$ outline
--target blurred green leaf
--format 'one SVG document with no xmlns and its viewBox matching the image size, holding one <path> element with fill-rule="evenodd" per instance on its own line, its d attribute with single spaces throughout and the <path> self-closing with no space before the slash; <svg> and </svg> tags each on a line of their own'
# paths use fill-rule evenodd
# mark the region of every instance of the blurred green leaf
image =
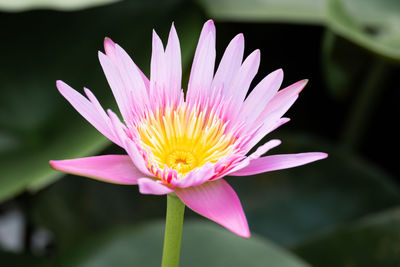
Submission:
<svg viewBox="0 0 400 267">
<path fill-rule="evenodd" d="M 97 50 L 103 50 L 102 43 L 105 36 L 111 37 L 128 51 L 136 63 L 147 73 L 149 68 L 151 44 L 151 30 L 155 27 L 165 41 L 173 20 L 181 39 L 183 62 L 187 66 L 193 52 L 203 19 L 197 9 L 192 5 L 175 1 L 164 2 L 155 6 L 154 4 L 139 5 L 135 2 L 125 1 L 114 5 L 77 12 L 61 13 L 50 11 L 35 11 L 27 13 L 3 14 L 0 18 L 0 25 L 7 25 L 2 31 L 2 38 L 7 41 L 1 42 L 0 49 L 8 52 L 3 54 L 0 70 L 1 89 L 0 94 L 0 176 L 0 202 L 13 196 L 24 190 L 38 190 L 60 176 L 61 174 L 51 170 L 48 164 L 49 159 L 74 158 L 96 153 L 110 143 L 78 114 L 58 93 L 54 83 L 58 79 L 62 79 L 77 89 L 87 86 L 94 92 L 105 108 L 112 107 L 116 110 L 112 95 L 97 59 Z"/>
<path fill-rule="evenodd" d="M 263 235 L 276 242 L 290 247 L 320 232 L 371 213 L 400 204 L 400 192 L 392 177 L 378 168 L 354 155 L 342 150 L 336 146 L 306 135 L 286 135 L 281 132 L 280 136 L 283 142 L 281 146 L 273 150 L 268 154 L 293 153 L 311 151 L 324 151 L 330 155 L 327 159 L 304 166 L 291 169 L 267 173 L 251 177 L 239 177 L 227 179 L 238 193 L 241 200 L 252 231 Z"/>
<path fill-rule="evenodd" d="M 282 249 L 259 237 L 254 236 L 250 239 L 242 239 L 223 228 L 213 223 L 195 222 L 184 222 L 181 256 L 181 266 L 189 266 L 193 267 L 202 266 L 228 266 L 232 267 L 241 266 L 278 266 L 283 267 L 308 266 L 299 259 Z M 57 266 L 91 267 L 114 266 L 122 267 L 127 266 L 160 266 L 161 261 L 164 227 L 162 222 L 156 222 L 137 227 L 129 227 L 100 234 L 90 239 L 82 241 L 75 249 L 66 254 L 57 261 Z"/>
<path fill-rule="evenodd" d="M 245 1 L 241 0 L 197 0 L 197 2 L 203 6 L 210 17 L 220 20 L 229 21 L 274 22 L 306 23 L 315 24 L 321 24 L 325 18 L 325 10 L 326 0 L 249 0 Z"/>
<path fill-rule="evenodd" d="M 400 266 L 400 207 L 380 214 L 371 215 L 347 226 L 323 234 L 296 247 L 295 251 L 310 262 L 315 266 L 333 267 L 342 266 L 366 267 L 387 266 Z"/>
<path fill-rule="evenodd" d="M 130 186 L 116 185 L 100 182 L 85 178 L 79 177 L 68 176 L 57 182 L 33 196 L 31 201 L 32 205 L 32 211 L 34 224 L 42 228 L 50 230 L 54 237 L 57 251 L 68 251 L 78 243 L 83 237 L 94 234 L 119 225 L 123 225 L 135 223 L 141 223 L 150 218 L 161 218 L 165 213 L 165 197 L 143 195 L 139 193 L 137 186 Z"/>
<path fill-rule="evenodd" d="M 347 96 L 352 94 L 363 86 L 363 82 L 365 78 L 369 73 L 369 69 L 364 66 L 369 66 L 374 63 L 372 60 L 371 54 L 360 48 L 356 45 L 343 38 L 338 36 L 330 30 L 326 30 L 323 38 L 322 47 L 322 61 L 323 73 L 326 87 L 334 97 L 342 100 Z M 351 59 L 351 64 L 349 64 L 349 59 Z"/>
<path fill-rule="evenodd" d="M 31 9 L 42 9 L 47 8 L 45 9 L 68 10 L 75 10 L 108 4 L 117 2 L 121 0 L 67 0 L 69 1 L 61 0 L 11 0 L 13 1 L 7 0 L 0 0 L 0 10 L 15 12 L 25 11 Z"/>
<path fill-rule="evenodd" d="M 26 254 L 20 254 L 4 252 L 0 251 L 0 260 L 1 266 L 10 267 L 18 267 L 23 266 L 36 267 L 43 266 L 44 262 L 44 260 L 34 256 Z"/>
<path fill-rule="evenodd" d="M 379 55 L 395 60 L 400 60 L 400 1 L 395 0 L 328 0 L 327 19 L 329 27 L 338 34 Z"/>
</svg>

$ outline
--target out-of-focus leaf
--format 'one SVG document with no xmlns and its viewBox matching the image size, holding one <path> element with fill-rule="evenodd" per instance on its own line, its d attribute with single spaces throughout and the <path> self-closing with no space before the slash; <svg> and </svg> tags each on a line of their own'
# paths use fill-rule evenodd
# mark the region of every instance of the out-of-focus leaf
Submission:
<svg viewBox="0 0 400 267">
<path fill-rule="evenodd" d="M 400 266 L 400 208 L 396 208 L 379 214 L 372 215 L 341 228 L 323 234 L 297 246 L 294 251 L 306 259 L 315 266 L 333 267 L 342 266 L 367 267 L 386 266 Z"/>
<path fill-rule="evenodd" d="M 263 235 L 276 242 L 287 246 L 291 246 L 320 232 L 350 221 L 370 213 L 400 204 L 400 195 L 398 186 L 394 182 L 392 177 L 371 164 L 364 161 L 355 155 L 350 154 L 315 138 L 300 136 L 281 135 L 283 144 L 268 154 L 293 153 L 311 151 L 324 151 L 330 155 L 327 159 L 304 166 L 291 169 L 267 173 L 251 177 L 239 177 L 227 179 L 237 191 L 242 202 L 252 231 Z"/>
<path fill-rule="evenodd" d="M 45 9 L 68 10 L 75 10 L 108 4 L 113 3 L 120 0 L 67 0 L 69 1 L 61 0 L 4 0 L 0 0 L 0 10 L 15 12 L 23 11 L 31 9 L 40 9 L 47 8 Z"/>
<path fill-rule="evenodd" d="M 400 1 L 396 0 L 328 0 L 327 19 L 329 27 L 338 34 L 346 38 L 367 49 L 387 58 L 395 60 L 400 60 Z"/>
<path fill-rule="evenodd" d="M 77 244 L 85 236 L 94 234 L 119 225 L 123 225 L 135 223 L 142 223 L 150 218 L 160 218 L 164 216 L 166 203 L 164 197 L 143 195 L 139 193 L 137 186 L 130 186 L 116 185 L 95 181 L 87 178 L 67 176 L 67 177 L 42 190 L 39 194 L 34 195 L 31 201 L 33 218 L 35 225 L 50 230 L 54 237 L 57 251 L 64 251 L 69 250 Z"/>
<path fill-rule="evenodd" d="M 229 21 L 241 21 L 264 22 L 285 22 L 296 23 L 321 24 L 325 18 L 325 5 L 327 0 L 250 0 L 246 1 L 240 0 L 196 0 L 203 6 L 210 17 L 220 20 Z"/>
<path fill-rule="evenodd" d="M 5 252 L 0 251 L 0 260 L 1 266 L 8 267 L 18 267 L 22 266 L 37 267 L 42 266 L 44 265 L 44 261 L 37 257 L 31 255 L 25 254 L 17 254 Z"/>
<path fill-rule="evenodd" d="M 322 59 L 323 73 L 325 81 L 325 85 L 333 96 L 339 99 L 343 99 L 350 94 L 359 89 L 368 74 L 369 68 L 364 67 L 372 65 L 371 54 L 362 49 L 353 43 L 350 42 L 335 34 L 331 30 L 326 30 L 323 40 L 322 51 Z"/>
<path fill-rule="evenodd" d="M 157 5 L 139 5 L 126 0 L 114 5 L 77 12 L 61 13 L 50 11 L 35 11 L 27 13 L 3 14 L 0 18 L 3 42 L 0 43 L 0 50 L 8 52 L 3 54 L 0 69 L 1 90 L 0 95 L 0 184 L 0 202 L 26 189 L 37 190 L 62 175 L 50 169 L 48 161 L 52 159 L 75 158 L 95 153 L 110 143 L 78 114 L 57 91 L 55 84 L 56 79 L 62 79 L 77 89 L 87 86 L 94 92 L 105 108 L 115 107 L 112 95 L 97 59 L 97 50 L 103 50 L 102 43 L 105 36 L 109 36 L 123 47 L 131 54 L 133 59 L 144 72 L 148 73 L 151 49 L 151 30 L 155 27 L 165 41 L 170 26 L 173 20 L 181 39 L 183 62 L 187 66 L 194 48 L 202 23 L 201 15 L 192 5 L 176 1 L 164 2 Z"/>
<path fill-rule="evenodd" d="M 240 266 L 278 266 L 282 267 L 309 266 L 290 253 L 274 245 L 262 238 L 254 236 L 250 239 L 242 239 L 223 228 L 212 223 L 196 222 L 184 222 L 181 256 L 181 266 L 189 266 L 193 267 L 202 266 L 229 266 L 233 267 Z M 101 234 L 85 241 L 63 257 L 57 262 L 57 266 L 91 267 L 116 266 L 122 267 L 127 266 L 160 266 L 161 262 L 164 226 L 162 221 L 155 223 L 149 223 L 140 227 L 129 227 Z"/>
</svg>

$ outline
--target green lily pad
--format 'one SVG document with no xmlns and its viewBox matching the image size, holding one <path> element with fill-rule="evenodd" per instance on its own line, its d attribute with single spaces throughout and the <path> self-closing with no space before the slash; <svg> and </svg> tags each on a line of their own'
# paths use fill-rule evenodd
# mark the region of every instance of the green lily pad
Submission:
<svg viewBox="0 0 400 267">
<path fill-rule="evenodd" d="M 261 234 L 278 243 L 290 247 L 318 233 L 359 218 L 367 214 L 398 205 L 400 201 L 400 193 L 399 188 L 392 177 L 378 168 L 354 155 L 327 143 L 307 135 L 286 135 L 281 133 L 282 145 L 270 152 L 270 154 L 291 153 L 310 151 L 323 151 L 329 154 L 329 158 L 305 166 L 262 174 L 251 177 L 238 177 L 227 179 L 238 193 L 244 207 L 251 231 Z"/>
<path fill-rule="evenodd" d="M 120 0 L 71 0 L 67 1 L 63 0 L 15 0 L 11 1 L 5 0 L 0 0 L 0 10 L 12 12 L 17 12 L 24 11 L 32 9 L 40 9 L 47 8 L 45 9 L 68 10 L 75 10 L 108 4 L 116 2 Z"/>
<path fill-rule="evenodd" d="M 400 266 L 400 208 L 396 208 L 379 214 L 371 215 L 356 222 L 332 231 L 323 234 L 297 246 L 294 251 L 316 266 L 352 266 L 356 267 L 383 266 Z"/>
<path fill-rule="evenodd" d="M 371 51 L 381 56 L 395 60 L 400 60 L 400 1 L 394 0 L 328 0 L 327 21 L 330 28 L 338 34 Z"/>
<path fill-rule="evenodd" d="M 189 266 L 193 267 L 202 266 L 229 266 L 234 267 L 251 266 L 269 266 L 292 267 L 309 266 L 298 258 L 283 249 L 276 246 L 262 238 L 255 236 L 249 239 L 240 238 L 223 228 L 211 223 L 188 221 L 184 223 L 181 254 L 181 266 Z M 164 226 L 162 222 L 153 222 L 145 225 L 120 229 L 103 233 L 86 240 L 82 240 L 82 243 L 56 261 L 57 266 L 72 266 L 76 267 L 83 266 L 88 267 L 117 266 L 121 267 L 128 266 L 160 266 L 161 262 Z"/>
<path fill-rule="evenodd" d="M 194 50 L 203 19 L 197 10 L 192 5 L 173 1 L 160 4 L 156 7 L 149 5 L 140 5 L 126 1 L 114 5 L 77 12 L 59 13 L 52 11 L 36 11 L 27 13 L 3 14 L 0 18 L 0 25 L 11 25 L 1 31 L 3 40 L 0 45 L 0 49 L 8 52 L 3 55 L 0 70 L 1 89 L 0 96 L 0 184 L 0 203 L 26 189 L 36 191 L 62 175 L 50 169 L 48 163 L 50 159 L 72 158 L 90 155 L 101 150 L 110 143 L 77 113 L 57 91 L 55 84 L 56 79 L 62 79 L 77 89 L 87 86 L 94 92 L 105 108 L 112 108 L 117 112 L 112 95 L 97 59 L 97 50 L 103 50 L 102 43 L 105 36 L 109 36 L 119 43 L 131 54 L 133 59 L 144 72 L 148 73 L 151 53 L 151 30 L 155 27 L 165 41 L 173 20 L 181 39 L 183 62 L 187 66 Z"/>
<path fill-rule="evenodd" d="M 263 22 L 283 22 L 296 23 L 321 24 L 325 18 L 325 10 L 326 0 L 250 0 L 246 1 L 238 0 L 198 0 L 197 2 L 203 6 L 210 17 L 223 21 L 240 21 Z"/>
</svg>

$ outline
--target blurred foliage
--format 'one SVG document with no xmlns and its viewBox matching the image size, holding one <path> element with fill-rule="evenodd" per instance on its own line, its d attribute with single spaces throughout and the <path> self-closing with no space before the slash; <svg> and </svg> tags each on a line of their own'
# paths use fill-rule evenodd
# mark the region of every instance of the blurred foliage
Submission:
<svg viewBox="0 0 400 267">
<path fill-rule="evenodd" d="M 396 0 L 322 0 L 315 1 L 311 0 L 286 0 L 282 1 L 276 0 L 252 0 L 248 1 L 234 0 L 196 0 L 201 4 L 205 6 L 207 12 L 213 17 L 219 20 L 230 21 L 275 22 L 310 24 L 318 24 L 323 25 L 329 28 L 339 35 L 354 42 L 359 45 L 385 57 L 395 60 L 400 60 L 400 1 Z"/>
<path fill-rule="evenodd" d="M 329 0 L 327 11 L 328 24 L 336 33 L 382 56 L 396 60 L 400 60 L 400 1 L 396 0 L 342 0 Z"/>
<path fill-rule="evenodd" d="M 3 267 L 4 266 L 23 266 L 36 267 L 43 266 L 44 262 L 44 261 L 39 258 L 32 255 L 24 254 L 9 253 L 1 252 L 0 250 L 0 261 Z"/>
<path fill-rule="evenodd" d="M 201 266 L 230 266 L 234 267 L 245 266 L 253 267 L 262 266 L 267 262 L 272 266 L 293 267 L 303 267 L 308 266 L 295 256 L 277 247 L 266 240 L 254 236 L 249 239 L 244 239 L 234 235 L 221 227 L 209 222 L 197 222 L 189 220 L 185 222 L 183 230 L 181 265 L 194 267 Z M 82 241 L 79 246 L 60 257 L 59 263 L 56 259 L 56 266 L 72 266 L 77 267 L 82 266 L 89 267 L 118 266 L 122 267 L 129 266 L 149 266 L 160 266 L 161 261 L 164 226 L 162 222 L 147 222 L 146 224 L 133 227 L 126 227 L 106 232 Z"/>
<path fill-rule="evenodd" d="M 239 0 L 197 0 L 199 4 L 203 5 L 210 16 L 219 20 L 234 21 L 271 22 L 284 22 L 297 23 L 318 24 L 323 23 L 325 16 L 325 8 L 327 0 L 249 0 L 245 1 Z"/>
<path fill-rule="evenodd" d="M 396 208 L 382 213 L 369 216 L 349 225 L 322 234 L 298 245 L 295 249 L 297 253 L 306 259 L 315 266 L 324 266 L 328 267 L 332 266 L 352 266 L 356 267 L 383 266 L 400 266 L 400 208 Z"/>
<path fill-rule="evenodd" d="M 117 109 L 97 59 L 96 50 L 103 50 L 102 40 L 107 35 L 124 47 L 141 69 L 148 75 L 151 52 L 151 29 L 155 28 L 164 41 L 173 20 L 180 38 L 186 79 L 202 23 L 209 17 L 221 23 L 217 27 L 217 57 L 221 56 L 226 45 L 235 34 L 243 32 L 246 38 L 246 53 L 260 47 L 263 55 L 257 81 L 275 68 L 283 67 L 286 71 L 284 86 L 299 79 L 310 78 L 310 83 L 301 95 L 301 100 L 286 114 L 294 120 L 268 137 L 281 139 L 284 143 L 271 154 L 311 151 L 329 152 L 329 159 L 307 166 L 249 177 L 232 177 L 227 179 L 238 193 L 245 210 L 253 236 L 250 240 L 241 239 L 213 223 L 193 222 L 200 217 L 187 209 L 182 252 L 182 266 L 266 266 L 308 266 L 305 261 L 315 266 L 399 266 L 400 190 L 395 169 L 398 160 L 385 150 L 395 145 L 399 132 L 383 119 L 398 111 L 398 77 L 400 53 L 400 1 L 394 0 L 250 0 L 142 1 L 136 0 L 112 1 L 4 1 L 0 1 L 0 10 L 14 13 L 0 12 L 2 62 L 0 72 L 0 218 L 3 207 L 18 206 L 24 211 L 27 225 L 25 251 L 18 255 L 0 251 L 0 266 L 121 266 L 160 266 L 163 227 L 160 219 L 164 216 L 165 198 L 141 195 L 135 186 L 112 185 L 69 175 L 58 181 L 62 174 L 51 170 L 47 160 L 125 152 L 113 146 L 84 120 L 58 93 L 55 87 L 55 80 L 62 79 L 77 89 L 84 86 L 91 88 L 105 108 Z M 48 230 L 52 239 L 39 253 L 31 250 L 31 235 L 38 229 Z"/>
<path fill-rule="evenodd" d="M 18 12 L 33 9 L 38 9 L 40 8 L 45 9 L 68 10 L 78 10 L 83 8 L 87 8 L 107 4 L 114 3 L 120 0 L 67 0 L 69 1 L 61 0 L 15 0 L 9 1 L 11 0 L 0 0 L 0 10 L 2 10 L 14 12 Z"/>
</svg>

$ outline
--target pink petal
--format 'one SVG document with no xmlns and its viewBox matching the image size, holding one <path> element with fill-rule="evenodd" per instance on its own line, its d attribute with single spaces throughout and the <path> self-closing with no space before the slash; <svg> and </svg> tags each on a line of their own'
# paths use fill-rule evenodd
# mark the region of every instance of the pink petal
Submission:
<svg viewBox="0 0 400 267">
<path fill-rule="evenodd" d="M 137 148 L 134 142 L 130 139 L 128 137 L 125 131 L 125 126 L 119 119 L 115 113 L 114 113 L 110 110 L 108 110 L 109 116 L 110 116 L 114 131 L 115 131 L 116 135 L 119 139 L 123 146 L 122 146 L 126 151 L 130 157 L 133 163 L 140 171 L 148 176 L 152 177 L 153 176 L 148 170 L 145 163 L 144 159 Z"/>
<path fill-rule="evenodd" d="M 260 51 L 257 49 L 246 58 L 239 70 L 233 81 L 232 86 L 224 88 L 224 94 L 229 97 L 232 97 L 235 110 L 240 111 L 237 107 L 241 106 L 249 89 L 250 85 L 258 70 L 260 62 Z"/>
<path fill-rule="evenodd" d="M 327 157 L 327 153 L 315 152 L 308 152 L 310 153 L 289 154 L 275 155 L 263 157 L 256 159 L 250 161 L 249 165 L 235 172 L 229 175 L 236 176 L 241 176 L 252 175 L 270 171 L 290 168 L 299 166 L 323 159 Z"/>
<path fill-rule="evenodd" d="M 161 40 L 155 31 L 153 29 L 152 48 L 151 63 L 150 80 L 151 88 L 154 88 L 155 84 L 159 85 L 161 87 L 166 86 L 166 70 L 164 54 L 164 48 Z"/>
<path fill-rule="evenodd" d="M 281 68 L 267 75 L 261 82 L 260 81 L 257 85 L 252 91 L 246 99 L 243 104 L 240 116 L 246 121 L 248 125 L 251 125 L 261 113 L 268 103 L 276 93 L 281 85 L 283 78 L 283 72 Z"/>
<path fill-rule="evenodd" d="M 139 192 L 142 194 L 162 195 L 164 195 L 173 192 L 174 190 L 162 184 L 161 183 L 160 181 L 156 181 L 152 179 L 146 178 L 141 178 L 138 180 Z"/>
<path fill-rule="evenodd" d="M 138 183 L 138 179 L 144 177 L 144 176 L 133 164 L 129 156 L 125 155 L 105 155 L 101 156 L 97 156 L 65 160 L 50 160 L 50 166 L 56 170 L 76 175 L 83 176 L 111 183 L 133 185 Z"/>
<path fill-rule="evenodd" d="M 111 57 L 107 56 L 100 52 L 98 54 L 101 65 L 105 74 L 122 115 L 125 121 L 132 121 L 132 106 L 144 108 L 142 107 L 149 103 L 148 98 L 147 89 L 139 70 L 126 52 L 117 44 L 115 44 L 113 49 L 107 48 L 113 52 Z"/>
<path fill-rule="evenodd" d="M 212 220 L 238 235 L 246 238 L 250 237 L 250 233 L 245 215 L 244 213 L 239 199 L 232 187 L 223 179 L 218 179 L 220 180 L 205 183 L 199 186 L 181 189 L 177 188 L 175 192 L 182 201 L 192 210 Z"/>
<path fill-rule="evenodd" d="M 280 145 L 282 141 L 275 139 L 269 141 L 257 148 L 257 150 L 250 155 L 249 156 L 250 159 L 254 159 L 258 158 L 269 151 L 270 150 L 275 147 Z"/>
<path fill-rule="evenodd" d="M 279 91 L 278 92 L 271 100 L 265 108 L 260 116 L 262 118 L 266 116 L 272 112 L 274 110 L 278 108 L 282 105 L 287 102 L 287 100 L 293 97 L 294 96 L 298 95 L 305 86 L 307 84 L 308 80 L 301 80 Z"/>
<path fill-rule="evenodd" d="M 129 109 L 128 92 L 118 70 L 110 58 L 105 55 L 99 51 L 98 54 L 99 60 L 104 72 L 115 99 L 117 103 L 119 109 L 123 117 L 127 120 L 130 118 Z"/>
<path fill-rule="evenodd" d="M 107 57 L 108 55 L 114 63 L 114 64 L 118 64 L 118 63 L 115 52 L 116 45 L 110 38 L 106 37 L 104 41 L 104 46 Z M 132 62 L 139 72 L 144 84 L 145 84 L 146 88 L 149 88 L 149 81 L 145 74 L 133 63 L 133 60 Z"/>
<path fill-rule="evenodd" d="M 59 91 L 78 112 L 101 133 L 113 142 L 121 146 L 121 144 L 115 136 L 110 128 L 110 120 L 105 113 L 100 104 L 92 93 L 87 89 L 85 89 L 90 101 L 68 85 L 62 81 L 58 80 L 56 84 Z"/>
<path fill-rule="evenodd" d="M 277 108 L 269 114 L 264 118 L 258 122 L 261 123 L 261 127 L 253 127 L 257 129 L 257 130 L 246 145 L 244 149 L 246 153 L 253 147 L 266 135 L 288 121 L 290 120 L 286 118 L 281 118 L 294 103 L 297 99 L 299 95 L 294 95 L 283 103 Z"/>
<path fill-rule="evenodd" d="M 180 91 L 181 87 L 182 68 L 181 63 L 181 53 L 179 40 L 174 24 L 172 24 L 169 35 L 168 42 L 166 48 L 165 53 L 167 72 L 167 78 L 169 81 L 169 87 L 172 89 L 178 90 Z"/>
<path fill-rule="evenodd" d="M 176 187 L 184 188 L 188 187 L 195 186 L 202 184 L 206 181 L 210 179 L 215 173 L 214 172 L 214 165 L 210 163 L 207 163 L 203 166 L 195 169 L 188 173 L 184 178 L 178 179 L 173 179 L 171 182 L 172 185 Z"/>
<path fill-rule="evenodd" d="M 244 50 L 244 39 L 243 34 L 238 34 L 229 44 L 225 51 L 217 70 L 211 86 L 212 89 L 220 90 L 221 88 L 230 87 L 234 78 L 238 72 L 242 63 Z"/>
<path fill-rule="evenodd" d="M 201 90 L 205 89 L 210 87 L 212 80 L 214 72 L 215 57 L 216 53 L 215 48 L 215 27 L 213 21 L 209 20 L 204 24 L 199 40 L 196 50 L 191 70 L 188 87 L 188 97 L 191 101 L 195 101 L 198 96 L 197 94 L 202 92 Z"/>
<path fill-rule="evenodd" d="M 118 68 L 120 75 L 125 85 L 125 94 L 127 98 L 129 106 L 128 112 L 130 112 L 133 105 L 140 106 L 144 104 L 148 104 L 148 90 L 142 78 L 141 72 L 134 62 L 132 60 L 125 50 L 121 48 L 117 43 L 115 51 L 117 56 Z"/>
</svg>

